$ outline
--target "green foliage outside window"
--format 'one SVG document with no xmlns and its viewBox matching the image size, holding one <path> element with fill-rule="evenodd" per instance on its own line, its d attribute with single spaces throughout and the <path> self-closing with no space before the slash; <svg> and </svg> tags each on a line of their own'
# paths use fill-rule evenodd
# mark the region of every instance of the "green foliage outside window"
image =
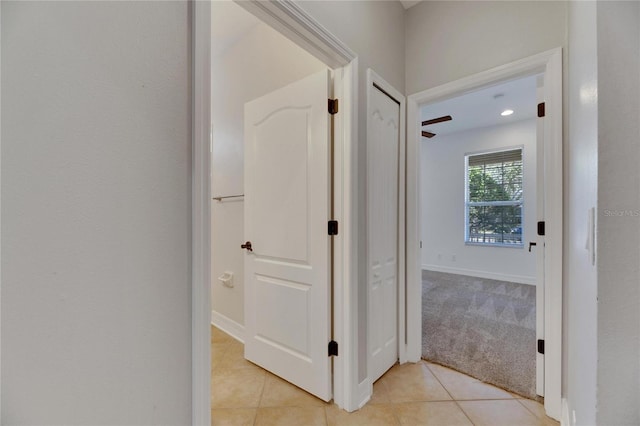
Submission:
<svg viewBox="0 0 640 426">
<path fill-rule="evenodd" d="M 476 157 L 469 155 L 467 199 L 467 217 L 468 221 L 467 242 L 494 244 L 522 244 L 522 216 L 523 190 L 522 149 L 493 154 L 483 154 Z"/>
</svg>

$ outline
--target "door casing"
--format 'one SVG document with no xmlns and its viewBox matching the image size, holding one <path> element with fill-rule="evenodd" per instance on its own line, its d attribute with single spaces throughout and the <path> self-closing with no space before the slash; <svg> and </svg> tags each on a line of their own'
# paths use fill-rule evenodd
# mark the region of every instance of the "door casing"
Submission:
<svg viewBox="0 0 640 426">
<path fill-rule="evenodd" d="M 409 122 L 407 137 L 407 232 L 406 236 L 407 276 L 407 343 L 406 358 L 400 361 L 418 362 L 421 356 L 422 322 L 420 239 L 420 135 L 420 109 L 422 105 L 461 95 L 505 81 L 530 75 L 544 74 L 544 97 L 546 113 L 544 125 L 544 173 L 545 177 L 544 216 L 546 223 L 544 277 L 545 283 L 544 298 L 545 368 L 545 410 L 548 416 L 561 419 L 562 325 L 563 185 L 563 132 L 562 121 L 563 111 L 562 88 L 562 48 L 557 48 L 411 95 L 407 99 L 407 115 Z"/>
</svg>

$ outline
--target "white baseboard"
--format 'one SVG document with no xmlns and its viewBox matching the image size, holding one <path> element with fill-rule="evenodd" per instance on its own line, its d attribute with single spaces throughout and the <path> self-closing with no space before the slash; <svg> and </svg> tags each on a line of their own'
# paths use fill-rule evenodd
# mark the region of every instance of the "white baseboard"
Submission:
<svg viewBox="0 0 640 426">
<path fill-rule="evenodd" d="M 373 391 L 373 385 L 368 377 L 364 380 L 358 384 L 358 409 L 362 408 L 367 402 L 371 399 Z"/>
<path fill-rule="evenodd" d="M 468 269 L 460 268 L 456 268 L 438 265 L 426 264 L 422 264 L 422 269 L 431 271 L 455 274 L 469 276 L 497 280 L 530 285 L 536 285 L 536 278 L 532 277 L 516 275 L 504 274 Z"/>
<path fill-rule="evenodd" d="M 211 324 L 215 326 L 228 334 L 233 337 L 240 342 L 244 344 L 245 327 L 224 315 L 212 310 L 211 313 Z"/>
<path fill-rule="evenodd" d="M 569 408 L 568 401 L 566 398 L 562 398 L 561 411 L 561 417 L 560 422 L 561 426 L 574 426 L 571 421 L 570 418 L 570 412 Z"/>
</svg>

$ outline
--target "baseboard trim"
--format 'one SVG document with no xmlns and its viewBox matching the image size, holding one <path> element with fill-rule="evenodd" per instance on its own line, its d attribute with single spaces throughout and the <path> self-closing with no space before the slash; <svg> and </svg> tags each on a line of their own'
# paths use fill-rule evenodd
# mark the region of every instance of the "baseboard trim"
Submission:
<svg viewBox="0 0 640 426">
<path fill-rule="evenodd" d="M 211 313 L 211 324 L 215 326 L 228 334 L 240 342 L 244 344 L 245 327 L 231 319 L 220 313 L 212 310 Z"/>
<path fill-rule="evenodd" d="M 535 277 L 495 273 L 461 268 L 456 268 L 444 266 L 428 264 L 422 264 L 422 269 L 431 271 L 455 274 L 489 279 L 509 282 L 532 285 L 536 285 L 536 281 Z"/>
<path fill-rule="evenodd" d="M 358 384 L 358 409 L 362 408 L 367 402 L 371 399 L 373 391 L 373 386 L 369 378 L 367 378 Z"/>
<path fill-rule="evenodd" d="M 566 398 L 562 398 L 561 409 L 561 417 L 560 422 L 561 426 L 573 426 L 571 421 L 569 412 L 570 413 L 568 401 Z"/>
</svg>

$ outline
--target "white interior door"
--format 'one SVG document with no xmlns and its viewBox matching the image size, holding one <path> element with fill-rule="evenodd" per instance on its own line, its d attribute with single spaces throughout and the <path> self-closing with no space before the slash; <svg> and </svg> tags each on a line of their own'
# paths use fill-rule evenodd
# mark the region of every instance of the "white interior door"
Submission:
<svg viewBox="0 0 640 426">
<path fill-rule="evenodd" d="M 398 218 L 400 138 L 400 104 L 373 84 L 369 89 L 367 152 L 367 165 L 368 263 L 368 326 L 369 376 L 373 382 L 384 374 L 398 360 L 398 231 L 399 225 Z"/>
<path fill-rule="evenodd" d="M 325 70 L 245 104 L 245 237 L 252 245 L 245 255 L 245 358 L 326 401 L 332 398 L 330 360 L 327 349 L 330 338 L 330 238 L 327 233 L 330 204 L 330 120 L 326 103 L 330 93 L 330 71 Z"/>
</svg>

